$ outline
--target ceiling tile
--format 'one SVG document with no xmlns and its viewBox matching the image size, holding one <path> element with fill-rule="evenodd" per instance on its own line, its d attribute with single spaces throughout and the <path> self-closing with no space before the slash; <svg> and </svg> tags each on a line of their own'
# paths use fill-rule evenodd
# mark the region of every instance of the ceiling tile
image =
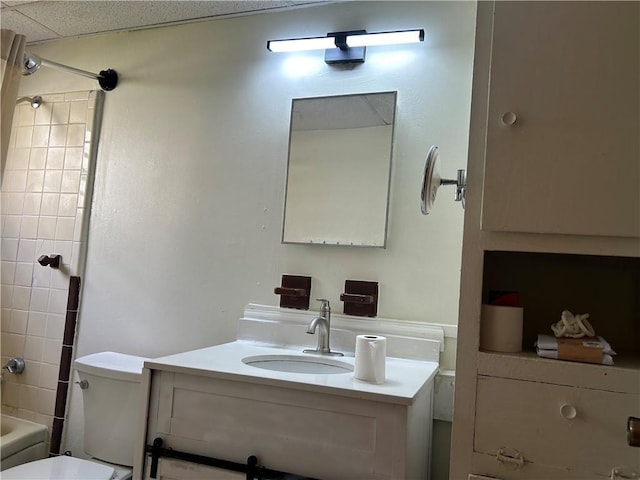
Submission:
<svg viewBox="0 0 640 480">
<path fill-rule="evenodd" d="M 14 31 L 15 32 L 26 36 L 27 43 L 42 41 L 58 38 L 55 32 L 49 30 L 38 23 L 26 17 L 17 11 L 15 10 L 8 10 L 4 9 L 2 13 L 2 18 L 1 22 L 2 28 L 6 28 Z"/>
<path fill-rule="evenodd" d="M 97 1 L 77 0 L 1 0 L 2 16 L 1 20 L 2 26 L 27 35 L 27 44 L 65 37 L 74 37 L 105 32 L 144 28 L 218 16 L 288 8 L 297 6 L 327 3 L 345 0 L 253 0 L 235 1 L 201 0 L 103 0 Z"/>
<path fill-rule="evenodd" d="M 243 2 L 221 1 L 98 1 L 77 0 L 79 1 L 53 1 L 30 3 L 14 8 L 27 16 L 48 27 L 63 36 L 72 36 L 150 26 L 233 13 L 268 9 L 292 5 L 287 1 L 247 1 Z"/>
<path fill-rule="evenodd" d="M 33 1 L 35 0 L 4 0 L 0 3 L 2 3 L 8 6 L 13 6 L 20 5 L 28 3 L 37 3 Z"/>
</svg>

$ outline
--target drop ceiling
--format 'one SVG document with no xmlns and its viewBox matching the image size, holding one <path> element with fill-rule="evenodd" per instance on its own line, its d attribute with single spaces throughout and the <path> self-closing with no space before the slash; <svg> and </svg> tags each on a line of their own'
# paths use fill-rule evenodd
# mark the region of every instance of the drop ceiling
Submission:
<svg viewBox="0 0 640 480">
<path fill-rule="evenodd" d="M 288 0 L 248 1 L 148 0 L 144 1 L 132 0 L 117 1 L 113 0 L 86 1 L 82 0 L 65 1 L 43 0 L 0 0 L 0 26 L 27 36 L 27 44 L 96 34 L 100 33 L 148 28 L 215 17 L 286 9 L 324 2 L 313 0 Z"/>
</svg>

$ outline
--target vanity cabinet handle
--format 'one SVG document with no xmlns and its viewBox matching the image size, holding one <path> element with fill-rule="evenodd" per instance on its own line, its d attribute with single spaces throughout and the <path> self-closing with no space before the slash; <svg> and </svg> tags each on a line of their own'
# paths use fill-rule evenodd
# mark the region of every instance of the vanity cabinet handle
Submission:
<svg viewBox="0 0 640 480">
<path fill-rule="evenodd" d="M 560 408 L 560 414 L 561 414 L 563 418 L 570 420 L 574 419 L 577 415 L 577 411 L 575 407 L 570 404 L 564 403 Z"/>
<path fill-rule="evenodd" d="M 636 447 L 640 447 L 640 418 L 634 417 L 629 417 L 627 423 L 627 441 L 629 446 Z"/>
</svg>

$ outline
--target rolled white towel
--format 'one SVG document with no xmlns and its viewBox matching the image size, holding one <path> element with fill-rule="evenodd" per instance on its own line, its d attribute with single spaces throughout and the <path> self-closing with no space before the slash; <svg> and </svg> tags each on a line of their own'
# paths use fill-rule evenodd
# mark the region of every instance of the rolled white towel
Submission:
<svg viewBox="0 0 640 480">
<path fill-rule="evenodd" d="M 551 329 L 556 337 L 582 338 L 586 336 L 591 337 L 595 336 L 595 331 L 587 319 L 589 318 L 589 314 L 581 314 L 573 315 L 570 311 L 566 310 L 561 313 L 561 320 L 556 323 L 551 325 Z"/>
</svg>

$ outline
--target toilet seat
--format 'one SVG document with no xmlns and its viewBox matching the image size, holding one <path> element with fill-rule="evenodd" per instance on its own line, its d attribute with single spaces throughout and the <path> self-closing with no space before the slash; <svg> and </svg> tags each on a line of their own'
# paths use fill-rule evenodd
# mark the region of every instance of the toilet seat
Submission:
<svg viewBox="0 0 640 480">
<path fill-rule="evenodd" d="M 73 479 L 82 480 L 110 480 L 115 477 L 115 469 L 110 467 L 90 461 L 63 455 L 26 463 L 3 471 L 1 475 L 3 480 L 69 480 Z"/>
</svg>

